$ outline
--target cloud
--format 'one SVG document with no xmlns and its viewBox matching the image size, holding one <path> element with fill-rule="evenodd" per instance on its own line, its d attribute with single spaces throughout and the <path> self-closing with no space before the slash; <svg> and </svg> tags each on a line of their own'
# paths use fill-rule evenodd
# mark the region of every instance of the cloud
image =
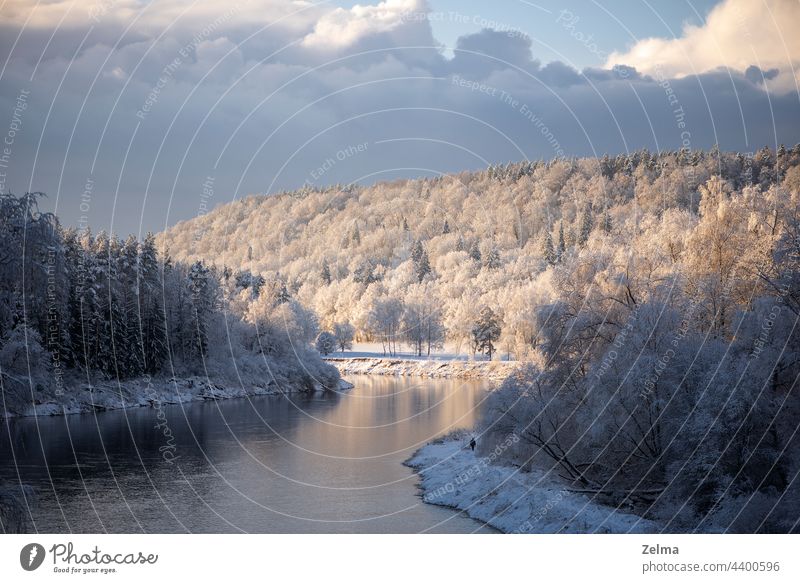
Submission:
<svg viewBox="0 0 800 583">
<path fill-rule="evenodd" d="M 313 31 L 304 37 L 302 42 L 305 47 L 323 50 L 339 49 L 350 46 L 367 37 L 392 31 L 418 19 L 409 17 L 410 15 L 428 12 L 425 0 L 385 0 L 377 5 L 356 5 L 349 9 L 337 8 L 321 17 L 314 27 Z"/>
<path fill-rule="evenodd" d="M 476 78 L 484 78 L 493 71 L 516 67 L 520 68 L 539 67 L 538 61 L 532 60 L 531 49 L 531 40 L 527 36 L 484 28 L 479 32 L 462 36 L 457 40 L 454 56 L 450 63 L 449 69 L 454 72 L 468 74 Z"/>
<path fill-rule="evenodd" d="M 754 65 L 752 65 L 746 69 L 744 73 L 745 77 L 752 83 L 757 85 L 771 80 L 778 76 L 779 70 L 775 68 L 765 71 Z"/>
<path fill-rule="evenodd" d="M 88 219 L 91 226 L 124 233 L 150 229 L 156 230 L 197 213 L 203 180 L 213 174 L 217 203 L 249 194 L 301 187 L 308 179 L 315 185 L 379 180 L 483 167 L 489 163 L 555 157 L 555 141 L 569 155 L 595 155 L 639 148 L 676 149 L 688 139 L 693 149 L 719 144 L 724 149 L 753 150 L 766 144 L 796 142 L 800 105 L 795 94 L 765 92 L 765 85 L 780 81 L 786 66 L 749 63 L 733 75 L 711 63 L 709 72 L 658 78 L 630 65 L 578 71 L 561 62 L 539 63 L 530 39 L 516 32 L 485 30 L 459 38 L 453 59 L 448 59 L 433 34 L 424 1 L 398 0 L 347 9 L 285 0 L 221 3 L 215 0 L 197 0 L 198 12 L 180 13 L 189 5 L 175 0 L 98 0 L 99 4 L 72 2 L 41 4 L 48 16 L 27 14 L 18 0 L 3 4 L 0 26 L 0 61 L 9 60 L 0 82 L 0 115 L 12 111 L 20 90 L 30 91 L 20 130 L 15 135 L 6 182 L 14 191 L 43 190 L 67 225 L 78 223 L 87 179 L 94 184 Z M 339 150 L 366 143 L 366 152 L 338 161 Z M 332 158 L 338 162 L 317 182 L 309 173 Z M 88 6 L 110 6 L 93 22 L 86 17 Z M 686 116 L 675 118 L 679 106 Z"/>
<path fill-rule="evenodd" d="M 782 92 L 797 91 L 800 74 L 800 36 L 796 33 L 800 20 L 800 3 L 796 0 L 725 0 L 711 10 L 703 26 L 685 26 L 680 37 L 674 39 L 650 38 L 640 40 L 626 52 L 615 52 L 610 55 L 605 67 L 621 64 L 633 66 L 639 71 L 659 77 L 672 78 L 698 74 L 724 67 L 743 72 L 752 65 L 764 70 L 778 69 L 779 75 L 767 80 L 769 89 Z"/>
</svg>

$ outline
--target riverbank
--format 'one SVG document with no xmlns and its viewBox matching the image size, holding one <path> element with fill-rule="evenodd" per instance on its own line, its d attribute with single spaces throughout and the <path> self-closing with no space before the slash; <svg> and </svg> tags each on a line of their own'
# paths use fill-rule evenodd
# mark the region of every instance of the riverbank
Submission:
<svg viewBox="0 0 800 583">
<path fill-rule="evenodd" d="M 273 395 L 328 390 L 348 390 L 354 386 L 341 378 L 335 387 L 325 387 L 318 383 L 310 387 L 304 383 L 281 383 L 267 382 L 261 385 L 235 386 L 212 381 L 204 377 L 189 376 L 180 378 L 153 378 L 145 377 L 123 381 L 101 381 L 93 383 L 71 383 L 72 388 L 60 394 L 37 395 L 35 403 L 4 411 L 4 417 L 15 417 L 63 415 L 115 410 L 129 408 L 187 403 L 197 401 L 218 400 L 267 395 Z"/>
<path fill-rule="evenodd" d="M 514 361 L 483 361 L 461 360 L 424 360 L 382 357 L 328 357 L 324 360 L 336 367 L 341 374 L 351 375 L 356 374 L 399 376 L 419 376 L 433 378 L 486 379 L 496 382 L 500 382 L 519 367 L 519 363 Z"/>
<path fill-rule="evenodd" d="M 460 437 L 435 441 L 420 449 L 405 463 L 419 474 L 423 502 L 462 510 L 470 517 L 483 522 L 505 533 L 641 533 L 658 532 L 657 525 L 651 521 L 595 503 L 587 496 L 570 492 L 561 484 L 539 471 L 521 472 L 516 468 L 490 463 L 490 458 L 480 457 L 466 447 L 466 438 Z"/>
</svg>

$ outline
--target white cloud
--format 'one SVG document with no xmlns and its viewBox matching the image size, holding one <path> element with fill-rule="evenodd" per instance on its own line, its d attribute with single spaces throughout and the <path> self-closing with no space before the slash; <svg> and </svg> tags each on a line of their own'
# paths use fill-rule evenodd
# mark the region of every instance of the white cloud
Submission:
<svg viewBox="0 0 800 583">
<path fill-rule="evenodd" d="M 701 73 L 721 67 L 744 71 L 753 64 L 763 70 L 778 68 L 779 75 L 767 83 L 770 88 L 779 91 L 796 91 L 800 72 L 800 36 L 797 31 L 800 20 L 800 3 L 796 0 L 724 0 L 711 11 L 704 25 L 685 27 L 680 37 L 673 39 L 649 38 L 639 41 L 627 52 L 615 52 L 608 58 L 607 67 L 619 64 L 631 65 L 640 71 L 660 77 L 680 77 Z"/>
<path fill-rule="evenodd" d="M 0 20 L 5 25 L 24 26 L 29 29 L 51 29 L 57 26 L 70 28 L 93 26 L 107 26 L 117 23 L 127 24 L 136 19 L 135 31 L 158 30 L 178 22 L 185 27 L 203 27 L 215 22 L 234 24 L 265 24 L 282 19 L 284 25 L 306 28 L 323 13 L 323 9 L 302 1 L 276 0 L 235 0 L 231 2 L 220 2 L 216 0 L 198 0 L 188 3 L 184 0 L 157 0 L 152 2 L 145 0 L 54 0 L 37 2 L 33 0 L 6 0 L 0 4 Z"/>
<path fill-rule="evenodd" d="M 376 5 L 356 5 L 349 9 L 338 8 L 322 16 L 315 26 L 313 31 L 303 39 L 303 45 L 310 48 L 327 50 L 348 47 L 368 36 L 392 31 L 408 21 L 408 14 L 418 14 L 428 12 L 427 3 L 423 0 L 386 0 Z"/>
</svg>

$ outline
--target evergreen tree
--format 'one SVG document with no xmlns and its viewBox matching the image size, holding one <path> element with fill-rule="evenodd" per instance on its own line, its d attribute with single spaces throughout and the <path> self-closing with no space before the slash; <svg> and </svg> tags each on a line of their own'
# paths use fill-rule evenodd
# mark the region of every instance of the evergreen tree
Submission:
<svg viewBox="0 0 800 583">
<path fill-rule="evenodd" d="M 427 252 L 420 241 L 416 241 L 414 245 L 412 246 L 411 255 L 418 281 L 421 282 L 424 280 L 425 276 L 432 272 Z"/>
<path fill-rule="evenodd" d="M 490 361 L 495 350 L 494 343 L 498 341 L 502 331 L 499 317 L 495 313 L 490 307 L 485 307 L 481 309 L 478 319 L 473 326 L 471 331 L 474 350 L 487 355 Z"/>
<path fill-rule="evenodd" d="M 419 263 L 422 257 L 425 252 L 424 248 L 421 242 L 418 240 L 412 245 L 411 254 L 411 258 L 414 263 L 417 264 Z"/>
<path fill-rule="evenodd" d="M 557 262 L 557 258 L 555 252 L 553 244 L 552 236 L 550 228 L 545 229 L 545 234 L 543 242 L 542 251 L 543 258 L 550 264 L 553 265 Z"/>
<path fill-rule="evenodd" d="M 500 268 L 502 264 L 500 254 L 496 247 L 492 246 L 486 256 L 484 264 L 487 269 L 496 269 Z"/>
<path fill-rule="evenodd" d="M 416 264 L 416 272 L 419 283 L 424 280 L 425 276 L 431 273 L 431 268 L 428 257 L 427 252 L 423 251 L 419 261 Z"/>
<path fill-rule="evenodd" d="M 475 240 L 470 247 L 469 255 L 474 262 L 480 263 L 482 258 L 479 246 L 479 241 Z"/>
<path fill-rule="evenodd" d="M 191 343 L 189 347 L 191 356 L 195 357 L 204 358 L 207 352 L 208 344 L 208 333 L 210 321 L 211 310 L 213 306 L 209 278 L 209 270 L 201 262 L 197 261 L 190 267 L 188 276 L 193 320 L 192 325 Z"/>
<path fill-rule="evenodd" d="M 323 260 L 321 271 L 321 276 L 322 280 L 326 285 L 330 285 L 332 280 L 330 271 L 329 266 L 326 260 Z"/>
<path fill-rule="evenodd" d="M 578 239 L 578 243 L 581 247 L 585 245 L 593 228 L 593 218 L 590 204 L 587 205 L 584 210 L 582 217 Z"/>
<path fill-rule="evenodd" d="M 563 219 L 560 220 L 559 229 L 558 246 L 556 252 L 556 260 L 560 263 L 563 259 L 566 252 L 566 247 L 564 235 L 564 224 Z"/>
<path fill-rule="evenodd" d="M 275 299 L 275 305 L 279 305 L 287 303 L 292 299 L 285 281 L 281 280 L 279 281 L 278 290 Z"/>
<path fill-rule="evenodd" d="M 612 218 L 607 207 L 604 211 L 602 227 L 605 233 L 610 234 L 613 228 Z"/>
</svg>

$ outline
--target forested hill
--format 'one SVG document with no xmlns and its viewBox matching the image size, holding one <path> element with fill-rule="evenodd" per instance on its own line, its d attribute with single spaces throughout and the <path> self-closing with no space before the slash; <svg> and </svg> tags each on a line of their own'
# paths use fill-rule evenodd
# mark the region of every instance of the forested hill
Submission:
<svg viewBox="0 0 800 583">
<path fill-rule="evenodd" d="M 789 204 L 788 191 L 797 191 L 800 148 L 763 149 L 753 155 L 701 151 L 652 154 L 646 151 L 610 158 L 513 163 L 479 172 L 377 184 L 369 187 L 349 186 L 251 197 L 218 207 L 206 215 L 179 224 L 159 236 L 158 245 L 180 261 L 203 260 L 235 272 L 245 287 L 253 275 L 257 285 L 291 296 L 316 312 L 324 329 L 338 323 L 352 323 L 361 338 L 392 335 L 393 324 L 409 306 L 425 315 L 435 306 L 441 330 L 432 336 L 464 343 L 475 339 L 470 334 L 482 308 L 489 308 L 502 317 L 503 344 L 521 357 L 535 347 L 534 307 L 553 298 L 556 268 L 590 256 L 603 263 L 635 261 L 652 276 L 656 271 L 672 272 L 675 264 L 688 255 L 685 247 L 698 221 L 701 198 L 710 180 L 715 194 L 773 204 Z M 624 269 L 621 275 L 640 276 Z M 609 275 L 609 284 L 621 274 Z"/>
</svg>

